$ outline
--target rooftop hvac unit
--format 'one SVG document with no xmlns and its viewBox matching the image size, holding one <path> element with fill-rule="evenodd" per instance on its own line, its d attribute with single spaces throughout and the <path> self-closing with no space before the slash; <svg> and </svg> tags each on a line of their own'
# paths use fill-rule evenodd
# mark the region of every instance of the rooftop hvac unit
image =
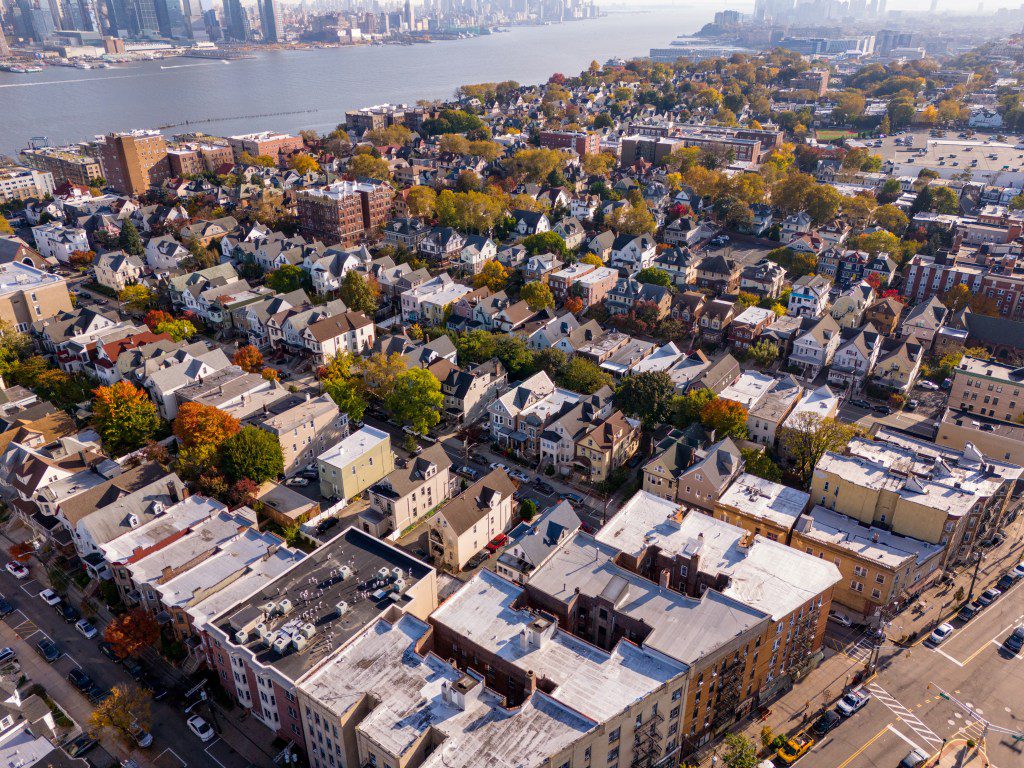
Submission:
<svg viewBox="0 0 1024 768">
<path fill-rule="evenodd" d="M 348 603 L 345 601 L 339 601 L 335 607 L 335 611 L 338 617 L 342 617 L 347 614 L 350 608 Z"/>
<path fill-rule="evenodd" d="M 309 642 L 308 638 L 307 638 L 302 635 L 296 635 L 292 638 L 291 643 L 295 651 L 301 651 L 307 646 Z"/>
<path fill-rule="evenodd" d="M 278 603 L 278 611 L 283 615 L 287 615 L 293 608 L 293 603 L 287 597 Z"/>
<path fill-rule="evenodd" d="M 339 575 L 342 580 L 352 577 L 352 569 L 347 565 L 342 565 L 339 570 Z"/>
<path fill-rule="evenodd" d="M 261 644 L 266 648 L 272 648 L 274 640 L 274 636 L 271 632 L 263 631 L 260 635 Z"/>
<path fill-rule="evenodd" d="M 398 578 L 394 583 L 394 588 L 396 592 L 400 592 L 407 586 L 406 581 L 402 578 Z"/>
<path fill-rule="evenodd" d="M 275 602 L 271 601 L 263 605 L 260 609 L 268 616 L 272 616 L 276 613 L 277 607 Z"/>
<path fill-rule="evenodd" d="M 385 579 L 389 578 L 392 575 L 389 569 L 385 567 L 379 568 L 378 575 L 379 577 Z"/>
<path fill-rule="evenodd" d="M 403 575 L 402 569 L 398 567 L 394 567 L 391 572 L 393 577 L 396 579 L 401 579 Z"/>
<path fill-rule="evenodd" d="M 274 638 L 272 646 L 274 651 L 279 654 L 283 654 L 287 649 L 291 642 L 291 638 L 283 633 L 280 633 Z"/>
<path fill-rule="evenodd" d="M 248 642 L 249 637 L 247 631 L 240 631 L 235 634 L 234 638 L 237 644 L 243 645 Z"/>
<path fill-rule="evenodd" d="M 299 633 L 303 636 L 308 639 L 312 638 L 316 632 L 316 628 L 314 624 L 308 622 L 301 625 L 299 629 Z"/>
</svg>

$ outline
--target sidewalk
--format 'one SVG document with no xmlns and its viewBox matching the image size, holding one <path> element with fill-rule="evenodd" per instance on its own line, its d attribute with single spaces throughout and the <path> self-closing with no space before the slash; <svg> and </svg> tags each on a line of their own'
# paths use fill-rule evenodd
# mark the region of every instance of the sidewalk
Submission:
<svg viewBox="0 0 1024 768">
<path fill-rule="evenodd" d="M 927 768 L 989 768 L 990 764 L 987 755 L 983 746 L 970 747 L 965 740 L 954 740 L 944 746 L 940 753 L 926 764 Z"/>
</svg>

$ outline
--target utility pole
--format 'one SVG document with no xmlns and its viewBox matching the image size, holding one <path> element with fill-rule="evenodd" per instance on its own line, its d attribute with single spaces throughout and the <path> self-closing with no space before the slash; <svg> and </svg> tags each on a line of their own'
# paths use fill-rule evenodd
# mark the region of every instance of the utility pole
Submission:
<svg viewBox="0 0 1024 768">
<path fill-rule="evenodd" d="M 984 555 L 979 552 L 976 555 L 976 560 L 974 569 L 972 575 L 969 591 L 967 598 L 968 603 L 972 600 L 977 579 L 980 565 L 984 558 Z"/>
</svg>

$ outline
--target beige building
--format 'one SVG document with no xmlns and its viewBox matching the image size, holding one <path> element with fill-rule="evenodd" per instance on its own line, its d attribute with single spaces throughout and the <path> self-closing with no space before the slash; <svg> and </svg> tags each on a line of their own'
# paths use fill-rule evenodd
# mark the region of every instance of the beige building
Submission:
<svg viewBox="0 0 1024 768">
<path fill-rule="evenodd" d="M 413 456 L 403 465 L 399 466 L 369 489 L 370 508 L 360 515 L 360 524 L 364 531 L 380 537 L 391 531 L 402 532 L 419 522 L 433 509 L 451 498 L 451 462 L 441 443 L 435 443 L 417 456 Z"/>
<path fill-rule="evenodd" d="M 919 589 L 918 585 L 929 576 L 937 573 L 942 565 L 944 547 L 895 534 L 882 528 L 864 525 L 854 519 L 816 505 L 810 512 L 800 517 L 792 533 L 791 547 L 835 564 L 842 574 L 842 580 L 835 586 L 833 601 L 859 617 L 870 618 L 876 609 L 889 607 Z"/>
<path fill-rule="evenodd" d="M 1014 422 L 1024 414 L 1024 371 L 1007 364 L 965 356 L 954 372 L 948 403 L 950 408 Z"/>
<path fill-rule="evenodd" d="M 314 465 L 317 457 L 348 434 L 349 429 L 348 418 L 327 394 L 312 399 L 295 396 L 269 406 L 267 413 L 258 415 L 254 424 L 276 436 L 281 446 L 284 459 L 284 473 L 287 477 L 305 468 Z"/>
<path fill-rule="evenodd" d="M 655 496 L 682 504 L 712 510 L 722 494 L 743 468 L 743 460 L 739 449 L 729 437 L 706 448 L 695 448 L 679 440 L 667 444 L 662 452 L 644 466 L 642 489 Z"/>
<path fill-rule="evenodd" d="M 431 552 L 443 566 L 454 572 L 462 570 L 470 559 L 484 548 L 488 542 L 508 530 L 512 521 L 514 484 L 502 469 L 496 469 L 469 487 L 457 496 L 430 518 L 429 546 Z"/>
<path fill-rule="evenodd" d="M 51 318 L 59 313 L 73 310 L 65 279 L 58 275 L 42 271 L 20 262 L 0 263 L 0 320 L 7 322 L 21 332 L 28 332 L 33 323 Z"/>
<path fill-rule="evenodd" d="M 103 171 L 97 158 L 82 154 L 74 148 L 44 147 L 44 148 L 23 150 L 21 156 L 28 166 L 37 170 L 51 173 L 56 185 L 65 181 L 86 187 L 94 180 L 102 177 Z"/>
<path fill-rule="evenodd" d="M 322 496 L 329 498 L 352 499 L 389 474 L 395 467 L 389 433 L 369 426 L 364 426 L 318 456 L 317 461 Z"/>
<path fill-rule="evenodd" d="M 967 444 L 972 444 L 985 455 L 1024 466 L 1024 428 L 1021 424 L 982 416 L 976 413 L 946 409 L 939 424 L 938 434 L 935 441 L 937 445 L 960 451 L 964 450 Z"/>
<path fill-rule="evenodd" d="M 165 137 L 157 131 L 138 130 L 129 132 L 107 134 L 98 144 L 99 157 L 104 177 L 108 185 L 122 193 L 138 195 L 147 191 L 150 187 L 159 185 L 169 177 L 170 171 Z"/>
<path fill-rule="evenodd" d="M 616 411 L 607 418 L 592 427 L 576 442 L 574 463 L 590 483 L 597 483 L 606 480 L 611 472 L 624 465 L 636 452 L 639 446 L 641 429 L 639 421 L 627 418 L 621 411 Z"/>
<path fill-rule="evenodd" d="M 375 337 L 375 327 L 373 321 L 361 312 L 350 311 L 343 314 L 327 317 L 311 324 L 303 331 L 303 340 L 306 348 L 310 350 L 318 364 L 323 365 L 342 352 L 350 352 L 357 355 L 369 351 L 373 345 Z"/>
<path fill-rule="evenodd" d="M 961 561 L 973 548 L 972 542 L 987 531 L 998 527 L 1007 508 L 1011 492 L 1024 471 L 1021 466 L 990 458 L 970 444 L 961 453 L 882 428 L 874 441 L 864 438 L 853 438 L 844 454 L 828 452 L 821 457 L 814 471 L 810 490 L 811 502 L 852 518 L 868 526 L 876 526 L 944 548 L 946 565 Z"/>
<path fill-rule="evenodd" d="M 55 187 L 53 173 L 26 168 L 11 168 L 0 170 L 0 203 L 4 203 L 34 199 L 40 199 L 53 194 Z"/>
<path fill-rule="evenodd" d="M 809 495 L 802 491 L 743 472 L 715 504 L 713 517 L 742 528 L 752 534 L 763 536 L 769 540 L 787 543 L 796 521 L 808 505 Z"/>
</svg>

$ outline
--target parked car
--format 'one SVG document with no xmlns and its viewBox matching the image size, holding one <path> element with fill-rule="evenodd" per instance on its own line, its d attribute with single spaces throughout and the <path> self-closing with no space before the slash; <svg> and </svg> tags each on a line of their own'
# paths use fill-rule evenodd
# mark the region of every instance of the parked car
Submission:
<svg viewBox="0 0 1024 768">
<path fill-rule="evenodd" d="M 67 744 L 62 747 L 69 757 L 79 757 L 85 754 L 97 746 L 98 741 L 87 734 L 82 734 Z"/>
<path fill-rule="evenodd" d="M 480 472 L 477 470 L 465 465 L 457 468 L 455 471 L 459 474 L 471 480 L 475 480 L 479 478 Z"/>
<path fill-rule="evenodd" d="M 75 667 L 67 675 L 67 679 L 82 693 L 88 692 L 94 685 L 92 678 L 82 669 Z"/>
<path fill-rule="evenodd" d="M 316 525 L 316 534 L 321 536 L 327 533 L 341 521 L 336 517 L 330 517 Z"/>
<path fill-rule="evenodd" d="M 811 727 L 812 732 L 818 737 L 822 737 L 837 726 L 842 721 L 842 717 L 834 710 L 828 710 L 822 715 L 815 722 Z"/>
<path fill-rule="evenodd" d="M 65 622 L 70 624 L 78 622 L 81 618 L 80 612 L 67 602 L 63 601 L 56 606 L 57 611 L 61 616 Z"/>
<path fill-rule="evenodd" d="M 14 612 L 15 608 L 10 602 L 3 598 L 0 598 L 0 617 L 9 615 Z"/>
<path fill-rule="evenodd" d="M 855 407 L 867 410 L 869 410 L 872 408 L 872 404 L 867 400 L 857 398 L 859 399 L 850 399 L 849 404 Z"/>
<path fill-rule="evenodd" d="M 800 733 L 786 741 L 777 751 L 778 760 L 785 765 L 789 765 L 795 762 L 807 752 L 816 741 L 806 733 Z"/>
<path fill-rule="evenodd" d="M 477 567 L 489 558 L 491 553 L 486 548 L 469 559 L 466 565 L 466 569 L 470 570 Z"/>
<path fill-rule="evenodd" d="M 492 553 L 496 552 L 508 543 L 509 538 L 505 533 L 501 533 L 489 542 L 486 546 L 487 550 Z"/>
<path fill-rule="evenodd" d="M 996 584 L 996 588 L 1002 591 L 1005 591 L 1014 585 L 1017 580 L 1012 573 L 1007 573 L 1002 575 Z"/>
<path fill-rule="evenodd" d="M 522 483 L 526 483 L 530 482 L 530 477 L 523 472 L 518 470 L 510 470 L 507 474 L 511 477 L 517 480 Z"/>
<path fill-rule="evenodd" d="M 943 643 L 954 631 L 954 627 L 947 623 L 941 623 L 929 636 L 928 643 L 933 646 L 937 646 Z"/>
<path fill-rule="evenodd" d="M 567 501 L 578 506 L 583 505 L 584 501 L 583 497 L 577 493 L 571 492 L 566 492 L 562 494 L 562 498 Z"/>
<path fill-rule="evenodd" d="M 212 727 L 201 716 L 195 715 L 187 719 L 187 724 L 190 730 L 203 742 L 208 742 L 215 738 L 216 734 Z"/>
<path fill-rule="evenodd" d="M 1019 578 L 1024 578 L 1024 561 L 1023 561 L 1017 565 L 1013 568 L 1011 572 L 1015 574 Z"/>
<path fill-rule="evenodd" d="M 121 659 L 116 653 L 113 646 L 108 641 L 101 641 L 98 645 L 100 652 L 108 659 L 116 663 L 120 663 Z"/>
<path fill-rule="evenodd" d="M 295 476 L 287 479 L 285 482 L 285 486 L 303 487 L 308 486 L 310 482 L 310 479 L 300 476 Z"/>
<path fill-rule="evenodd" d="M 1006 639 L 1003 644 L 1006 649 L 1016 655 L 1024 648 L 1024 624 L 1016 627 L 1010 635 Z"/>
<path fill-rule="evenodd" d="M 61 602 L 61 597 L 51 589 L 47 588 L 42 590 L 38 593 L 40 599 L 41 599 L 47 604 L 51 606 L 55 606 Z"/>
<path fill-rule="evenodd" d="M 154 737 L 137 723 L 135 723 L 128 728 L 138 747 L 145 749 L 152 745 Z"/>
<path fill-rule="evenodd" d="M 97 705 L 111 696 L 112 694 L 111 690 L 97 684 L 93 684 L 92 686 L 85 694 L 89 701 L 95 705 Z"/>
<path fill-rule="evenodd" d="M 87 639 L 92 639 L 98 635 L 98 631 L 87 619 L 82 619 L 75 623 L 75 629 Z"/>
<path fill-rule="evenodd" d="M 926 762 L 930 756 L 919 748 L 915 748 L 900 761 L 898 768 L 918 768 Z"/>
<path fill-rule="evenodd" d="M 878 414 L 883 416 L 892 414 L 893 411 L 892 408 L 886 405 L 875 405 L 872 407 L 872 411 Z"/>
<path fill-rule="evenodd" d="M 830 609 L 827 620 L 832 621 L 841 626 L 846 627 L 852 627 L 852 621 L 844 614 L 835 609 Z"/>
<path fill-rule="evenodd" d="M 14 561 L 9 561 L 5 566 L 7 571 L 18 580 L 26 579 L 29 575 L 29 570 L 26 566 Z"/>
<path fill-rule="evenodd" d="M 553 486 L 538 477 L 534 481 L 534 485 L 539 492 L 545 495 L 552 495 L 556 492 Z"/>
<path fill-rule="evenodd" d="M 501 469 L 507 473 L 509 472 L 509 467 L 503 463 L 499 462 L 492 462 L 489 466 L 491 470 Z"/>
<path fill-rule="evenodd" d="M 992 604 L 1001 596 L 1002 592 L 995 588 L 988 588 L 978 597 L 977 601 L 982 607 L 986 607 Z"/>
<path fill-rule="evenodd" d="M 930 391 L 937 391 L 941 388 L 938 385 L 931 381 L 926 379 L 923 379 L 916 385 L 920 388 Z"/>
<path fill-rule="evenodd" d="M 136 660 L 134 658 L 128 657 L 123 660 L 122 664 L 124 669 L 131 677 L 137 681 L 141 681 L 145 677 L 146 672 L 143 666 Z"/>
<path fill-rule="evenodd" d="M 36 647 L 41 656 L 49 663 L 53 663 L 60 657 L 61 653 L 55 643 L 45 637 L 37 643 Z"/>
<path fill-rule="evenodd" d="M 964 605 L 957 614 L 957 619 L 965 623 L 969 621 L 977 615 L 981 610 L 981 606 L 976 601 L 966 605 Z"/>
<path fill-rule="evenodd" d="M 916 410 L 919 405 L 919 401 L 916 399 L 911 399 L 905 403 L 904 409 L 908 411 L 912 411 Z"/>
<path fill-rule="evenodd" d="M 5 647 L 0 650 L 0 665 L 6 664 L 16 659 L 16 653 L 11 647 Z"/>
<path fill-rule="evenodd" d="M 169 689 L 152 676 L 147 676 L 139 681 L 142 686 L 150 691 L 151 696 L 154 701 L 160 701 L 169 695 Z"/>
<path fill-rule="evenodd" d="M 850 691 L 845 694 L 836 705 L 836 711 L 841 715 L 845 717 L 850 717 L 866 705 L 871 698 L 867 691 L 862 688 L 858 688 Z"/>
<path fill-rule="evenodd" d="M 297 473 L 298 477 L 314 480 L 318 478 L 319 476 L 318 470 L 314 467 L 307 467 Z"/>
</svg>

